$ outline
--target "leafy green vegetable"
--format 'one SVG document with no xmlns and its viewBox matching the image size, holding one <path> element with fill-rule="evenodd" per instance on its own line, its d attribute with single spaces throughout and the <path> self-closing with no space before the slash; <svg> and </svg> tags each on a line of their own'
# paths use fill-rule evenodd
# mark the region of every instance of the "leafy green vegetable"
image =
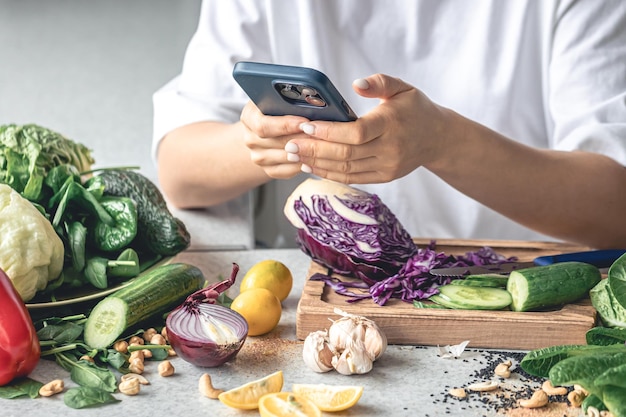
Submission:
<svg viewBox="0 0 626 417">
<path fill-rule="evenodd" d="M 590 290 L 589 294 L 592 305 L 596 310 L 603 325 L 609 327 L 626 328 L 626 309 L 622 307 L 615 297 L 612 291 L 607 278 L 599 282 L 595 287 Z"/>
<path fill-rule="evenodd" d="M 94 388 L 86 387 L 76 387 L 74 388 L 70 388 L 64 395 L 64 403 L 71 408 L 79 409 L 93 406 L 103 404 L 117 402 L 119 401 L 109 392 Z"/>
<path fill-rule="evenodd" d="M 624 387 L 626 379 L 626 351 L 617 353 L 606 351 L 606 352 L 567 358 L 553 366 L 549 373 L 549 378 L 554 385 L 570 385 L 579 384 L 592 394 L 600 398 L 606 407 L 617 417 L 626 417 L 626 387 Z"/>
<path fill-rule="evenodd" d="M 604 353 L 626 353 L 626 346 L 622 345 L 601 346 L 587 345 L 558 345 L 530 351 L 520 362 L 520 366 L 528 373 L 532 375 L 547 378 L 552 367 L 564 360 L 571 357 L 582 356 L 591 356 Z"/>
<path fill-rule="evenodd" d="M 13 381 L 9 384 L 4 386 L 0 386 L 0 398 L 7 399 L 19 398 L 20 397 L 27 396 L 31 398 L 37 398 L 39 395 L 39 390 L 44 384 L 40 382 L 27 377 L 25 378 L 21 378 Z"/>
<path fill-rule="evenodd" d="M 626 309 L 626 254 L 624 254 L 613 263 L 609 269 L 607 279 L 610 290 L 615 298 L 615 299 L 622 309 Z"/>
<path fill-rule="evenodd" d="M 606 406 L 605 405 L 600 398 L 593 394 L 589 394 L 584 400 L 581 406 L 586 416 L 587 414 L 587 410 L 589 407 L 593 407 L 601 411 L 607 410 Z"/>
<path fill-rule="evenodd" d="M 586 338 L 587 344 L 592 345 L 601 345 L 605 346 L 622 343 L 622 344 L 626 343 L 626 328 L 610 328 L 598 326 L 587 331 Z"/>
<path fill-rule="evenodd" d="M 9 185 L 31 201 L 39 201 L 43 196 L 43 187 L 44 179 L 48 171 L 57 165 L 70 164 L 74 166 L 80 171 L 87 171 L 95 161 L 91 155 L 91 151 L 83 145 L 75 142 L 54 131 L 34 124 L 20 125 L 11 124 L 0 126 L 0 182 Z"/>
<path fill-rule="evenodd" d="M 99 219 L 92 229 L 94 237 L 93 241 L 97 248 L 106 252 L 121 250 L 128 246 L 133 240 L 137 233 L 137 209 L 135 203 L 130 198 L 122 197 L 104 197 L 98 202 L 101 206 L 114 220 L 113 226 Z"/>
</svg>

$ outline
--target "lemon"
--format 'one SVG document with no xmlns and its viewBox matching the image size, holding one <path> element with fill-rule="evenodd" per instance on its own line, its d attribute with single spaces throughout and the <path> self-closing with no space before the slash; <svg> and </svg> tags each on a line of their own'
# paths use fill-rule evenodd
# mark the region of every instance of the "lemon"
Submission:
<svg viewBox="0 0 626 417">
<path fill-rule="evenodd" d="M 293 277 L 290 270 L 281 262 L 274 260 L 264 260 L 252 266 L 244 276 L 240 284 L 240 291 L 243 292 L 253 288 L 265 288 L 273 292 L 280 301 L 284 301 L 291 291 L 293 284 Z"/>
<path fill-rule="evenodd" d="M 292 389 L 295 394 L 302 396 L 310 400 L 322 411 L 333 412 L 345 410 L 355 405 L 360 398 L 363 392 L 363 386 L 357 386 L 329 385 L 323 384 L 293 384 Z"/>
<path fill-rule="evenodd" d="M 248 323 L 248 336 L 258 336 L 269 332 L 276 327 L 281 317 L 282 311 L 282 307 L 280 301 L 270 290 L 263 288 L 255 288 L 242 292 L 232 300 L 231 309 L 242 315 Z"/>
<path fill-rule="evenodd" d="M 264 377 L 247 383 L 219 394 L 218 399 L 226 405 L 234 408 L 250 410 L 259 408 L 259 399 L 267 394 L 280 392 L 283 385 L 283 375 L 282 371 L 278 371 Z"/>
<path fill-rule="evenodd" d="M 321 417 L 321 411 L 314 403 L 306 398 L 290 392 L 279 392 L 265 395 L 259 401 L 259 410 L 261 417 Z"/>
</svg>

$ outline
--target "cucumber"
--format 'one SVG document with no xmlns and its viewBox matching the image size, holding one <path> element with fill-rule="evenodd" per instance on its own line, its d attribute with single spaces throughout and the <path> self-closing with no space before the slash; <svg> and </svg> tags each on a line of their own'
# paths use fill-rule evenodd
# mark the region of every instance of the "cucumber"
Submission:
<svg viewBox="0 0 626 417">
<path fill-rule="evenodd" d="M 538 310 L 543 308 L 561 305 L 578 300 L 588 294 L 590 290 L 601 280 L 601 274 L 598 268 L 590 264 L 579 262 L 564 262 L 543 266 L 539 266 L 511 272 L 508 279 L 507 288 L 512 297 L 511 309 L 517 312 Z"/>
<path fill-rule="evenodd" d="M 439 287 L 439 294 L 431 296 L 429 299 L 438 304 L 449 308 L 458 309 L 489 310 L 499 310 L 507 307 L 512 303 L 511 295 L 505 290 L 500 288 L 480 287 L 457 285 L 448 284 Z"/>
<path fill-rule="evenodd" d="M 508 280 L 508 276 L 499 274 L 477 274 L 475 275 L 469 275 L 465 277 L 460 279 L 456 279 L 450 282 L 451 285 L 473 286 L 484 287 L 505 288 Z"/>
<path fill-rule="evenodd" d="M 183 263 L 175 263 L 160 266 L 148 271 L 134 279 L 131 283 L 99 301 L 90 313 L 85 324 L 84 337 L 86 344 L 93 348 L 105 348 L 111 345 L 129 328 L 155 315 L 164 313 L 180 305 L 189 295 L 202 287 L 205 280 L 201 270 L 195 266 Z"/>
</svg>

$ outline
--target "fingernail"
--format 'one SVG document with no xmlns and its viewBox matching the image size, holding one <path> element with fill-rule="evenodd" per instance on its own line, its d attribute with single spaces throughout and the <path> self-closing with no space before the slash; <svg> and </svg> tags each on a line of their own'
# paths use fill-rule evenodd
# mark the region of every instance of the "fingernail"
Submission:
<svg viewBox="0 0 626 417">
<path fill-rule="evenodd" d="M 369 82 L 366 79 L 360 78 L 353 81 L 353 85 L 360 89 L 368 89 L 370 86 Z"/>
<path fill-rule="evenodd" d="M 305 133 L 309 135 L 313 135 L 315 132 L 315 126 L 312 125 L 308 123 L 304 123 L 300 124 L 300 129 Z"/>
<path fill-rule="evenodd" d="M 312 173 L 312 168 L 309 166 L 305 164 L 302 164 L 301 167 L 301 171 L 305 173 Z"/>
<path fill-rule="evenodd" d="M 298 155 L 294 153 L 287 153 L 287 160 L 290 162 L 297 162 L 300 160 L 299 155 Z"/>
<path fill-rule="evenodd" d="M 289 142 L 285 145 L 284 150 L 289 153 L 295 154 L 299 152 L 299 148 L 297 144 L 292 142 Z"/>
</svg>

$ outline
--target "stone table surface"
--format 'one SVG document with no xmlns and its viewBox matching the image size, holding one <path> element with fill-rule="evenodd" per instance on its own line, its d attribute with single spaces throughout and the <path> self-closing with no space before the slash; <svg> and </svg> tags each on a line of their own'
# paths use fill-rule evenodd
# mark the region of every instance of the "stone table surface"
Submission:
<svg viewBox="0 0 626 417">
<path fill-rule="evenodd" d="M 230 389 L 280 370 L 284 373 L 284 391 L 288 391 L 294 383 L 320 383 L 340 385 L 362 385 L 365 391 L 356 406 L 342 412 L 324 414 L 339 416 L 495 416 L 499 415 L 574 416 L 582 415 L 581 409 L 568 409 L 563 405 L 554 405 L 533 414 L 517 409 L 515 397 L 528 397 L 532 390 L 539 387 L 539 382 L 528 380 L 515 369 L 524 352 L 492 350 L 466 349 L 459 358 L 442 358 L 439 346 L 410 346 L 390 345 L 369 374 L 345 376 L 333 371 L 326 373 L 316 373 L 305 366 L 302 357 L 303 342 L 296 339 L 296 309 L 310 263 L 310 258 L 300 251 L 293 249 L 263 250 L 199 252 L 195 251 L 181 253 L 173 260 L 193 264 L 201 268 L 209 282 L 229 275 L 233 261 L 240 265 L 240 279 L 248 268 L 261 260 L 274 259 L 281 261 L 291 270 L 294 277 L 294 286 L 289 296 L 283 303 L 283 314 L 277 328 L 267 335 L 248 338 L 236 359 L 218 368 L 198 368 L 178 358 L 171 359 L 176 371 L 174 376 L 163 378 L 158 375 L 156 362 L 147 363 L 144 375 L 151 382 L 136 396 L 114 395 L 120 402 L 103 406 L 78 410 L 67 407 L 63 402 L 63 394 L 48 398 L 0 400 L 0 415 L 4 417 L 38 416 L 142 416 L 161 417 L 202 415 L 211 416 L 256 416 L 258 411 L 243 411 L 230 408 L 218 401 L 203 397 L 198 391 L 198 380 L 203 373 L 209 373 L 216 388 Z M 63 379 L 67 388 L 75 386 L 68 373 L 50 360 L 41 360 L 31 377 L 44 383 L 57 378 Z M 471 393 L 467 399 L 459 400 L 448 395 L 448 389 L 493 379 L 501 381 L 501 389 L 490 393 Z M 501 380 L 493 376 L 493 367 L 507 359 L 513 359 L 513 372 L 511 379 Z M 236 296 L 238 289 L 232 287 L 227 294 L 232 297 Z"/>
</svg>

